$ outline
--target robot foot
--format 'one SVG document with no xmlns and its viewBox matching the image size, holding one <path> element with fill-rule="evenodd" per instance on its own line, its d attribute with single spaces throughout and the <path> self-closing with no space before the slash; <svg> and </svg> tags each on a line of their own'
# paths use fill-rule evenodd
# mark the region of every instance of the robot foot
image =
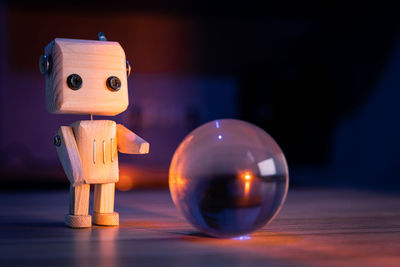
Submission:
<svg viewBox="0 0 400 267">
<path fill-rule="evenodd" d="M 115 226 L 119 225 L 119 215 L 117 212 L 109 213 L 100 213 L 94 212 L 93 216 L 93 220 L 94 224 L 98 225 L 107 226 Z"/>
<path fill-rule="evenodd" d="M 76 215 L 66 214 L 65 217 L 65 223 L 68 227 L 75 228 L 87 228 L 92 226 L 92 220 L 91 215 Z"/>
</svg>

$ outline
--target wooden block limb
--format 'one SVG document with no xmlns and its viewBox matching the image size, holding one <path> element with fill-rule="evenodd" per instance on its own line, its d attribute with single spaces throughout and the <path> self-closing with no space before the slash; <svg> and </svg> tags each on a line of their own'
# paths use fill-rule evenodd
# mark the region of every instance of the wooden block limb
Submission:
<svg viewBox="0 0 400 267">
<path fill-rule="evenodd" d="M 149 153 L 149 143 L 122 125 L 121 124 L 117 124 L 117 135 L 118 151 L 122 153 L 133 154 L 145 154 Z"/>
<path fill-rule="evenodd" d="M 106 184 L 95 184 L 94 201 L 93 209 L 94 211 L 93 218 L 93 222 L 98 225 L 109 226 L 114 226 L 119 224 L 119 214 L 116 212 L 114 212 L 114 201 L 115 187 L 115 183 L 110 183 Z"/>
<path fill-rule="evenodd" d="M 93 208 L 94 212 L 99 213 L 112 213 L 114 210 L 114 205 L 115 187 L 115 183 L 110 183 L 106 184 L 95 184 L 94 187 L 94 203 Z"/>
<path fill-rule="evenodd" d="M 72 228 L 84 228 L 91 227 L 92 219 L 90 215 L 88 215 L 89 207 L 90 184 L 84 184 L 77 186 L 70 185 L 70 199 L 69 214 L 65 215 L 65 224 Z"/>
<path fill-rule="evenodd" d="M 73 130 L 70 126 L 61 126 L 57 133 L 56 138 L 60 138 L 59 143 L 56 147 L 58 156 L 69 181 L 74 185 L 79 185 L 84 183 L 82 164 L 79 152 L 75 138 Z"/>
<path fill-rule="evenodd" d="M 90 184 L 84 184 L 83 185 L 75 186 L 71 185 L 70 188 L 70 202 L 69 213 L 72 215 L 88 215 L 89 207 L 89 206 Z"/>
</svg>

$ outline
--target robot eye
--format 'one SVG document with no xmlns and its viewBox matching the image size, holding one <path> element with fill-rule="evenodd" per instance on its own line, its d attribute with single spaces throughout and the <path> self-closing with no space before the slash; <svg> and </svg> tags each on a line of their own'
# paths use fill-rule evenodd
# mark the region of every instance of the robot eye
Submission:
<svg viewBox="0 0 400 267">
<path fill-rule="evenodd" d="M 81 77 L 77 74 L 72 74 L 67 77 L 67 83 L 70 89 L 75 90 L 79 90 L 82 86 L 83 81 Z"/>
<path fill-rule="evenodd" d="M 114 76 L 111 76 L 107 79 L 106 84 L 108 89 L 112 91 L 119 91 L 121 87 L 121 81 L 118 77 Z"/>
</svg>

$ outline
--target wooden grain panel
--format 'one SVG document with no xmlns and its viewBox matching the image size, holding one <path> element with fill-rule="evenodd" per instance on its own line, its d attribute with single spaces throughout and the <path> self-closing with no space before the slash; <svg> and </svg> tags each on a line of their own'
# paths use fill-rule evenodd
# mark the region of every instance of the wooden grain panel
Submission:
<svg viewBox="0 0 400 267">
<path fill-rule="evenodd" d="M 116 142 L 116 124 L 114 121 L 106 120 L 89 120 L 85 121 L 77 121 L 71 125 L 74 131 L 76 141 L 80 155 L 82 164 L 83 176 L 86 183 L 96 184 L 97 183 L 112 183 L 118 181 L 119 176 L 118 163 L 118 156 Z"/>
<path fill-rule="evenodd" d="M 93 211 L 99 213 L 110 213 L 114 212 L 114 201 L 115 187 L 115 183 L 109 183 L 107 184 L 98 184 L 94 185 L 94 200 Z"/>
<path fill-rule="evenodd" d="M 88 215 L 89 209 L 89 205 L 90 185 L 88 184 L 82 184 L 84 185 L 75 186 L 71 185 L 70 188 L 70 197 L 69 214 L 74 215 Z"/>
<path fill-rule="evenodd" d="M 48 111 L 53 113 L 80 114 L 111 115 L 115 115 L 125 111 L 129 104 L 126 67 L 126 60 L 124 51 L 118 42 L 87 40 L 67 39 L 57 38 L 45 47 L 45 54 L 50 58 L 52 63 L 51 72 L 46 75 L 46 106 Z M 73 90 L 67 86 L 67 77 L 72 74 L 76 74 L 80 75 L 83 81 L 82 86 L 79 90 Z M 117 91 L 112 91 L 107 88 L 106 81 L 111 76 L 117 76 L 121 81 L 121 88 Z"/>
<path fill-rule="evenodd" d="M 307 190 L 290 190 L 285 204 L 275 220 L 258 231 L 250 235 L 250 239 L 222 239 L 210 238 L 200 234 L 185 220 L 174 207 L 168 191 L 145 191 L 119 192 L 116 196 L 116 208 L 121 214 L 120 227 L 107 227 L 95 226 L 91 229 L 77 230 L 65 228 L 60 210 L 64 208 L 68 192 L 23 192 L 1 193 L 0 198 L 0 207 L 2 216 L 0 222 L 0 263 L 5 266 L 123 266 L 127 265 L 164 266 L 290 266 L 298 267 L 311 266 L 345 267 L 361 266 L 400 267 L 400 195 L 349 190 L 323 190 L 319 189 Z"/>
</svg>

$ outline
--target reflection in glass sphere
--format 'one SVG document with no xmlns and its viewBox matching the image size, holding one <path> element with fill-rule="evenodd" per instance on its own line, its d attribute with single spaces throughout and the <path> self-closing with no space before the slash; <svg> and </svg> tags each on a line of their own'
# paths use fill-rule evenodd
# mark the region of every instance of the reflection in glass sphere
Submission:
<svg viewBox="0 0 400 267">
<path fill-rule="evenodd" d="M 172 198 L 176 206 L 188 221 L 205 234 L 218 237 L 235 237 L 250 233 L 262 227 L 276 215 L 284 201 L 288 187 L 288 171 L 285 158 L 281 150 L 273 138 L 260 128 L 247 122 L 230 119 L 211 121 L 192 131 L 182 142 L 174 154 L 170 167 L 169 178 L 169 185 Z"/>
</svg>

